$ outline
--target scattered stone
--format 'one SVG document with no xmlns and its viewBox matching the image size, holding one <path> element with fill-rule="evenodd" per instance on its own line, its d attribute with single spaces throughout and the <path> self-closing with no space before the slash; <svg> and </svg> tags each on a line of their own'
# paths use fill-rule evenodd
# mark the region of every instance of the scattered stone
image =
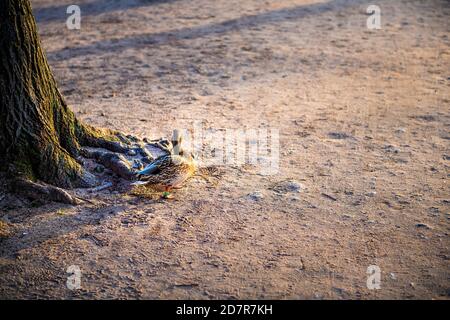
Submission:
<svg viewBox="0 0 450 320">
<path fill-rule="evenodd" d="M 449 259 L 450 261 L 450 255 L 442 254 L 443 255 L 439 255 L 437 256 L 443 259 L 448 261 Z"/>
<path fill-rule="evenodd" d="M 317 209 L 318 207 L 314 204 L 307 202 L 307 208 L 313 209 Z"/>
<path fill-rule="evenodd" d="M 137 154 L 136 150 L 132 149 L 131 149 L 127 152 L 128 156 L 136 156 Z"/>
<path fill-rule="evenodd" d="M 369 197 L 373 197 L 376 196 L 377 193 L 374 191 L 372 191 L 365 194 L 365 195 Z"/>
<path fill-rule="evenodd" d="M 259 201 L 263 199 L 264 197 L 264 196 L 261 192 L 257 191 L 254 192 L 247 195 L 247 197 L 251 200 L 255 201 Z"/>
<path fill-rule="evenodd" d="M 344 291 L 344 289 L 336 287 L 332 287 L 332 289 L 335 293 L 339 295 L 343 295 Z"/>
<path fill-rule="evenodd" d="M 321 294 L 317 293 L 315 293 L 314 296 L 314 298 L 319 300 L 323 299 L 323 296 Z"/>
<path fill-rule="evenodd" d="M 400 152 L 400 149 L 392 145 L 386 145 L 382 148 L 387 152 L 392 153 L 394 153 L 396 154 Z"/>
<path fill-rule="evenodd" d="M 430 207 L 429 210 L 430 215 L 435 216 L 439 216 L 439 208 L 435 207 Z"/>
<path fill-rule="evenodd" d="M 433 229 L 428 225 L 423 223 L 420 223 L 416 224 L 417 229 L 418 228 L 431 229 Z"/>
<path fill-rule="evenodd" d="M 436 116 L 427 114 L 428 115 L 419 115 L 414 117 L 414 118 L 425 121 L 429 122 L 433 121 L 437 121 L 437 117 Z"/>
<path fill-rule="evenodd" d="M 405 164 L 409 162 L 409 160 L 405 158 L 398 158 L 394 159 L 394 162 L 398 163 Z"/>
<path fill-rule="evenodd" d="M 276 186 L 272 188 L 274 192 L 282 193 L 295 192 L 299 193 L 306 188 L 300 183 L 294 180 L 287 180 L 277 184 Z"/>
<path fill-rule="evenodd" d="M 352 138 L 352 136 L 346 133 L 342 132 L 329 132 L 328 135 L 331 139 L 345 139 Z"/>
<path fill-rule="evenodd" d="M 395 274 L 394 273 L 390 273 L 389 275 L 391 279 L 396 280 L 397 278 Z"/>
</svg>

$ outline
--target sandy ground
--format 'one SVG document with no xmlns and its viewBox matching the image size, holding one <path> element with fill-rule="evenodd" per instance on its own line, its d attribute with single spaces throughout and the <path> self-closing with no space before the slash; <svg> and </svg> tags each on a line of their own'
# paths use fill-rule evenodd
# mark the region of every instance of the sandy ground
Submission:
<svg viewBox="0 0 450 320">
<path fill-rule="evenodd" d="M 94 203 L 74 207 L 56 204 L 33 207 L 2 202 L 0 256 L 0 298 L 129 299 L 139 298 L 240 299 L 246 298 L 307 299 L 448 299 L 450 292 L 449 269 L 449 162 L 450 10 L 449 1 L 386 1 L 222 0 L 136 1 L 77 0 L 82 12 L 81 31 L 65 28 L 66 6 L 74 1 L 34 0 L 33 4 L 44 46 L 62 92 L 79 117 L 90 124 L 113 128 L 142 137 L 169 137 L 173 128 L 190 128 L 199 120 L 205 129 L 274 128 L 280 130 L 280 168 L 276 175 L 262 176 L 254 165 L 226 166 L 220 179 L 194 178 L 170 200 L 151 199 L 107 189 L 92 197 Z M 368 30 L 366 9 L 371 3 L 381 7 L 381 30 Z M 79 265 L 81 272 L 81 290 L 69 290 L 66 286 L 68 266 Z M 381 271 L 380 290 L 369 290 L 366 285 L 369 265 L 378 265 Z M 301 188 L 296 192 L 278 190 L 289 180 L 295 180 Z"/>
</svg>

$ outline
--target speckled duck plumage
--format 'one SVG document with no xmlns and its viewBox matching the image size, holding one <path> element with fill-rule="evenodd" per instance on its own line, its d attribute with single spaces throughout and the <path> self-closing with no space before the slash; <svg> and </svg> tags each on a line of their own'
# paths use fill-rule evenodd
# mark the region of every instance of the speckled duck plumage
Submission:
<svg viewBox="0 0 450 320">
<path fill-rule="evenodd" d="M 183 183 L 195 173 L 196 167 L 193 158 L 187 158 L 181 155 L 171 154 L 161 156 L 142 170 L 137 173 L 138 181 L 139 179 L 138 185 L 147 185 L 147 184 L 161 187 L 167 190 L 180 187 Z"/>
</svg>

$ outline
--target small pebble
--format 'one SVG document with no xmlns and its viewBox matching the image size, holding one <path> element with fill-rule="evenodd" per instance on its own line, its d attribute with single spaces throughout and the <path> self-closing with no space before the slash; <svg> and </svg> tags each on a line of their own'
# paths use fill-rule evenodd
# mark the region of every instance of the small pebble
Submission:
<svg viewBox="0 0 450 320">
<path fill-rule="evenodd" d="M 315 299 L 323 299 L 323 296 L 321 294 L 317 293 L 315 293 L 314 296 Z"/>
<path fill-rule="evenodd" d="M 431 229 L 432 228 L 428 225 L 424 223 L 420 223 L 416 224 L 416 227 L 419 228 Z"/>
<path fill-rule="evenodd" d="M 387 152 L 398 154 L 400 151 L 400 149 L 392 145 L 385 145 L 383 149 Z"/>
<path fill-rule="evenodd" d="M 251 193 L 247 195 L 248 198 L 254 201 L 259 201 L 263 199 L 264 197 L 264 196 L 261 192 L 257 191 L 252 193 Z"/>
<path fill-rule="evenodd" d="M 343 132 L 329 132 L 328 135 L 330 138 L 335 139 L 346 139 L 352 137 L 348 134 Z"/>
<path fill-rule="evenodd" d="M 281 182 L 272 189 L 277 192 L 295 192 L 299 193 L 300 191 L 305 189 L 305 187 L 301 184 L 298 182 L 294 180 L 289 180 Z"/>
</svg>

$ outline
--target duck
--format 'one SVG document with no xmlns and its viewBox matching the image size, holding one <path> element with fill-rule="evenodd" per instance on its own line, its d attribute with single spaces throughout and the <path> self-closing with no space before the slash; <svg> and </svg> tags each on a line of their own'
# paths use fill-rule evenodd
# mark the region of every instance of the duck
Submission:
<svg viewBox="0 0 450 320">
<path fill-rule="evenodd" d="M 182 187 L 183 183 L 195 174 L 196 170 L 196 163 L 194 154 L 191 153 L 187 154 L 181 147 L 181 142 L 182 138 L 175 132 L 172 144 L 174 148 L 173 148 L 170 153 L 161 156 L 141 170 L 136 173 L 137 181 L 131 185 L 151 185 L 158 190 L 164 191 L 163 195 L 164 199 L 170 197 L 170 191 L 173 189 L 178 189 Z"/>
<path fill-rule="evenodd" d="M 165 192 L 169 192 L 172 188 L 180 188 L 185 181 L 195 174 L 196 168 L 195 161 L 193 155 L 186 157 L 180 154 L 169 154 L 167 155 L 163 155 L 159 157 L 153 162 L 147 166 L 142 170 L 137 172 L 137 178 L 139 181 L 135 182 L 134 185 L 153 185 L 159 189 L 163 188 Z"/>
</svg>

